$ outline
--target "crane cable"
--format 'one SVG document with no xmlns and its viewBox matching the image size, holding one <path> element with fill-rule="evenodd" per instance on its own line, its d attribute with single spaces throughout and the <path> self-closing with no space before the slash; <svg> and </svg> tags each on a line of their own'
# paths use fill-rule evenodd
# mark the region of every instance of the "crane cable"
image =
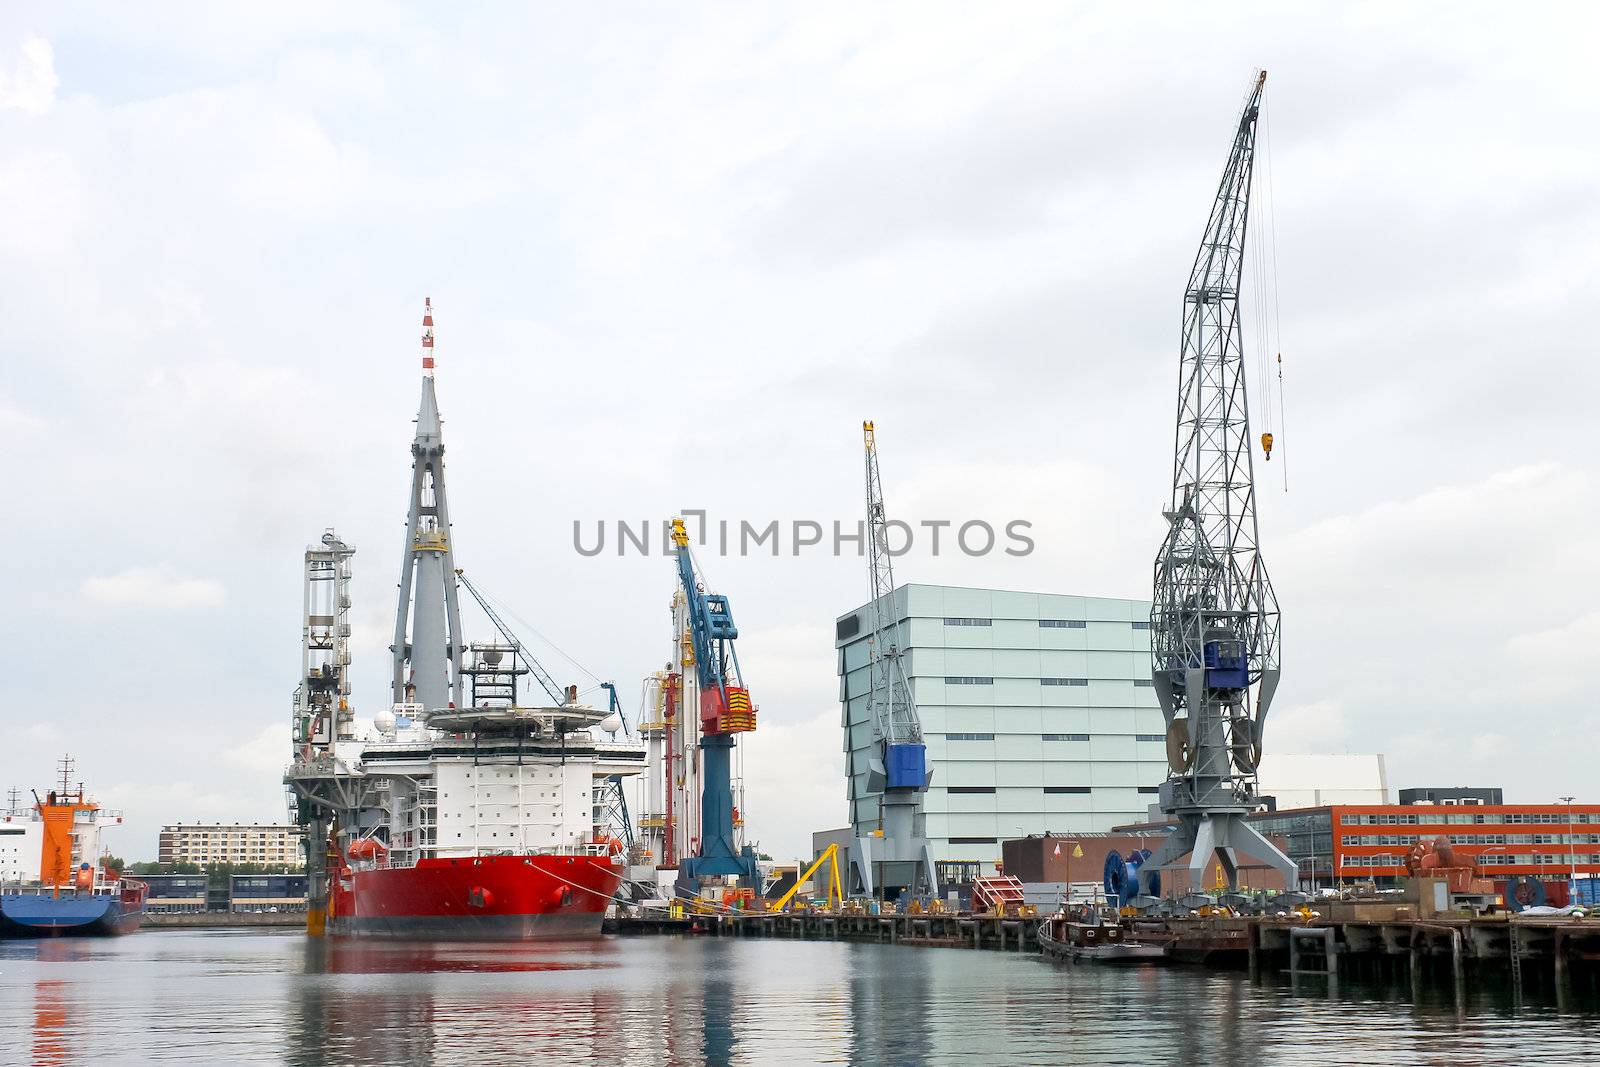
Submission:
<svg viewBox="0 0 1600 1067">
<path fill-rule="evenodd" d="M 1286 415 L 1283 392 L 1283 375 L 1280 291 L 1278 273 L 1278 250 L 1276 224 L 1276 195 L 1273 177 L 1269 112 L 1264 107 L 1262 116 L 1264 152 L 1267 166 L 1268 208 L 1271 255 L 1272 292 L 1276 365 L 1277 387 L 1279 411 L 1278 426 L 1286 432 Z M 1280 469 L 1282 474 L 1284 493 L 1288 491 L 1286 454 L 1280 454 Z M 1270 413 L 1270 394 L 1266 405 Z"/>
<path fill-rule="evenodd" d="M 512 619 L 597 684 L 583 691 L 590 694 L 599 688 L 600 678 L 516 613 L 503 601 L 484 592 L 483 597 L 489 601 L 501 612 Z"/>
<path fill-rule="evenodd" d="M 1261 441 L 1266 460 L 1270 463 L 1274 450 L 1278 453 L 1284 491 L 1288 491 L 1286 456 L 1281 445 L 1274 440 L 1274 429 L 1286 431 L 1286 414 L 1283 396 L 1283 374 L 1281 318 L 1276 221 L 1276 197 L 1271 154 L 1270 117 L 1267 97 L 1263 92 L 1259 119 L 1261 154 L 1265 163 L 1266 224 L 1253 230 L 1253 278 L 1255 285 L 1253 324 L 1256 331 L 1255 351 L 1262 434 Z M 1274 426 L 1274 385 L 1276 389 L 1277 420 Z M 1269 363 L 1269 353 L 1276 357 Z M 1276 365 L 1275 380 L 1272 365 Z"/>
</svg>

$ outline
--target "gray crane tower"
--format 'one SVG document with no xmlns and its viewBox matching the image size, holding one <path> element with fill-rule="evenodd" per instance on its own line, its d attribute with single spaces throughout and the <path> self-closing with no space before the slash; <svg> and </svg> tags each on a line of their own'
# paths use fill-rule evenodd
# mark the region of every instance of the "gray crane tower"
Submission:
<svg viewBox="0 0 1600 1067">
<path fill-rule="evenodd" d="M 466 644 L 462 637 L 444 471 L 442 431 L 434 384 L 433 327 L 430 298 L 425 301 L 422 342 L 422 390 L 413 445 L 413 476 L 392 649 L 392 701 L 421 712 L 416 718 L 451 707 L 464 708 L 462 667 Z M 408 615 L 411 623 L 409 643 L 407 639 Z"/>
<path fill-rule="evenodd" d="M 1214 853 L 1232 890 L 1238 889 L 1237 856 L 1241 850 L 1282 870 L 1291 889 L 1297 882 L 1297 866 L 1244 820 L 1254 809 L 1264 721 L 1280 678 L 1279 609 L 1260 553 L 1239 312 L 1239 300 L 1258 118 L 1266 73 L 1253 80 L 1185 292 L 1172 496 L 1165 515 L 1170 527 L 1155 561 L 1151 628 L 1152 679 L 1167 725 L 1168 777 L 1158 792 L 1162 810 L 1176 817 L 1177 826 L 1140 871 L 1140 892 L 1148 894 L 1151 874 L 1190 855 L 1191 885 L 1201 886 Z"/>
<path fill-rule="evenodd" d="M 869 762 L 868 791 L 880 794 L 880 835 L 859 835 L 851 852 L 852 879 L 868 897 L 881 892 L 888 899 L 903 890 L 914 896 L 937 892 L 936 871 L 924 829 L 923 801 L 931 779 L 918 712 L 908 683 L 900 634 L 900 614 L 895 605 L 895 589 L 873 422 L 864 422 L 867 519 L 867 550 L 872 597 L 871 610 L 872 634 L 868 642 L 870 689 L 868 712 L 880 753 Z"/>
</svg>

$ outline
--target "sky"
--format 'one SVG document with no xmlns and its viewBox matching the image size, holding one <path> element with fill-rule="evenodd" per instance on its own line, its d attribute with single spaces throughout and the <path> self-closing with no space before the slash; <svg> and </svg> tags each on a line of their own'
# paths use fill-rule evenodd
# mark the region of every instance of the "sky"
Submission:
<svg viewBox="0 0 1600 1067">
<path fill-rule="evenodd" d="M 382 706 L 417 396 L 420 304 L 432 296 L 458 565 L 540 636 L 533 646 L 564 681 L 617 680 L 630 713 L 669 649 L 670 557 L 574 551 L 573 529 L 705 508 L 713 521 L 856 523 L 862 514 L 861 419 L 876 420 L 889 512 L 905 520 L 1031 522 L 1032 554 L 907 553 L 898 580 L 1146 599 L 1170 472 L 1182 289 L 1253 70 L 1270 71 L 1254 214 L 1266 271 L 1248 278 L 1250 359 L 1281 350 L 1285 373 L 1273 464 L 1259 465 L 1261 542 L 1283 610 L 1283 680 L 1266 735 L 1269 752 L 1384 752 L 1392 785 L 1501 785 L 1513 802 L 1595 793 L 1591 676 L 1600 639 L 1600 465 L 1594 445 L 1600 248 L 1600 98 L 1590 52 L 1600 17 L 1587 5 L 1141 5 L 607 5 L 160 5 L 17 4 L 0 27 L 0 427 L 11 455 L 0 787 L 45 788 L 62 753 L 127 825 L 107 842 L 119 855 L 151 858 L 164 821 L 281 821 L 290 701 L 299 668 L 302 550 L 331 526 L 355 548 L 355 706 L 366 716 Z M 764 851 L 793 856 L 845 815 L 831 623 L 868 596 L 860 557 L 700 553 L 704 572 L 734 602 L 742 667 L 762 714 L 744 756 L 749 822 Z"/>
</svg>

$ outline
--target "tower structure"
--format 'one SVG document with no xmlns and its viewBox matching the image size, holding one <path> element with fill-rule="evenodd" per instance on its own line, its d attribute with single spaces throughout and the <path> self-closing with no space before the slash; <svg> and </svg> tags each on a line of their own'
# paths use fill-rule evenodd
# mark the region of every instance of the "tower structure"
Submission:
<svg viewBox="0 0 1600 1067">
<path fill-rule="evenodd" d="M 894 896 L 904 889 L 914 895 L 937 891 L 936 873 L 924 827 L 923 802 L 931 780 L 919 716 L 907 677 L 895 590 L 874 423 L 863 422 L 866 491 L 868 571 L 871 589 L 870 614 L 873 635 L 869 645 L 869 715 L 880 752 L 868 762 L 868 792 L 880 793 L 880 824 L 875 835 L 862 834 L 859 825 L 850 863 L 852 883 L 864 894 Z"/>
<path fill-rule="evenodd" d="M 739 669 L 735 644 L 738 634 L 727 596 L 710 592 L 695 567 L 684 522 L 674 518 L 670 536 L 675 547 L 687 630 L 682 652 L 680 681 L 687 681 L 692 671 L 697 698 L 692 705 L 686 700 L 675 708 L 682 729 L 688 729 L 690 707 L 697 709 L 700 766 L 699 839 L 691 853 L 680 856 L 677 881 L 679 895 L 695 896 L 707 881 L 737 877 L 742 885 L 760 891 L 762 879 L 753 847 L 743 843 L 736 809 L 733 764 L 737 735 L 756 730 L 757 712 Z"/>
<path fill-rule="evenodd" d="M 1189 855 L 1192 885 L 1210 884 L 1204 873 L 1214 854 L 1230 889 L 1237 889 L 1237 856 L 1240 849 L 1281 869 L 1291 886 L 1296 882 L 1297 866 L 1244 821 L 1256 804 L 1256 770 L 1261 757 L 1264 721 L 1280 679 L 1279 608 L 1260 552 L 1239 303 L 1258 121 L 1266 73 L 1253 79 L 1185 292 L 1171 502 L 1165 513 L 1169 530 L 1155 560 L 1151 621 L 1152 678 L 1167 724 L 1168 778 L 1158 793 L 1162 810 L 1176 817 L 1177 826 L 1140 872 L 1141 888 L 1148 893 L 1152 873 Z"/>
<path fill-rule="evenodd" d="M 412 449 L 413 473 L 391 656 L 393 703 L 419 708 L 423 714 L 463 706 L 462 662 L 466 644 L 462 638 L 444 470 L 444 447 L 434 382 L 434 330 L 430 297 L 425 301 L 422 341 L 422 389 Z"/>
<path fill-rule="evenodd" d="M 350 586 L 354 549 L 342 542 L 331 527 L 323 533 L 320 544 L 307 547 L 304 557 L 304 595 L 301 681 L 294 694 L 293 738 L 300 758 L 326 752 L 333 742 L 354 740 L 354 711 L 350 701 Z"/>
</svg>

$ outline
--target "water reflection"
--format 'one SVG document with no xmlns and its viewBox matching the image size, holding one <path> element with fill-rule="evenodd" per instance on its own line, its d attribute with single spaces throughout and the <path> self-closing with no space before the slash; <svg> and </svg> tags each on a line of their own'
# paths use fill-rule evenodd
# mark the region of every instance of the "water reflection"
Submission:
<svg viewBox="0 0 1600 1067">
<path fill-rule="evenodd" d="M 1519 1058 L 1555 1063 L 1592 1058 L 1597 1017 L 1594 986 L 1583 983 L 1566 1000 L 1576 1014 L 1560 1016 L 1552 993 L 1532 988 L 1518 1010 L 1505 990 L 1476 980 L 1459 994 L 1448 981 L 1412 988 L 1407 975 L 1341 977 L 1339 985 L 1182 968 L 1127 970 L 1050 963 L 1017 953 L 722 938 L 646 938 L 504 945 L 317 940 L 287 934 L 160 932 L 100 941 L 0 942 L 0 1063 L 155 1062 L 338 1064 L 403 1063 L 671 1065 L 709 1063 L 1047 1064 L 1149 1060 L 1177 1064 L 1489 1062 L 1513 1047 Z"/>
<path fill-rule="evenodd" d="M 32 1062 L 37 1065 L 61 1065 L 70 1061 L 67 1032 L 68 1006 L 66 996 L 66 983 L 59 980 L 38 982 L 34 989 L 32 1041 Z"/>
<path fill-rule="evenodd" d="M 876 946 L 852 946 L 846 950 L 849 958 L 850 1056 L 851 1063 L 876 1063 L 915 1064 L 927 1062 L 932 1052 L 930 1010 L 933 992 L 924 949 L 902 948 L 875 951 Z"/>
<path fill-rule="evenodd" d="M 505 976 L 538 977 L 616 967 L 614 943 L 602 941 L 493 944 L 325 939 L 305 939 L 300 947 L 302 975 L 290 1025 L 289 1063 L 301 1064 L 429 1062 L 465 1058 L 484 1063 L 515 1062 L 559 1051 L 565 1062 L 582 1062 L 582 1049 L 599 1028 L 614 1022 L 619 1004 L 614 993 L 585 981 L 575 995 L 536 993 L 495 979 Z"/>
</svg>

